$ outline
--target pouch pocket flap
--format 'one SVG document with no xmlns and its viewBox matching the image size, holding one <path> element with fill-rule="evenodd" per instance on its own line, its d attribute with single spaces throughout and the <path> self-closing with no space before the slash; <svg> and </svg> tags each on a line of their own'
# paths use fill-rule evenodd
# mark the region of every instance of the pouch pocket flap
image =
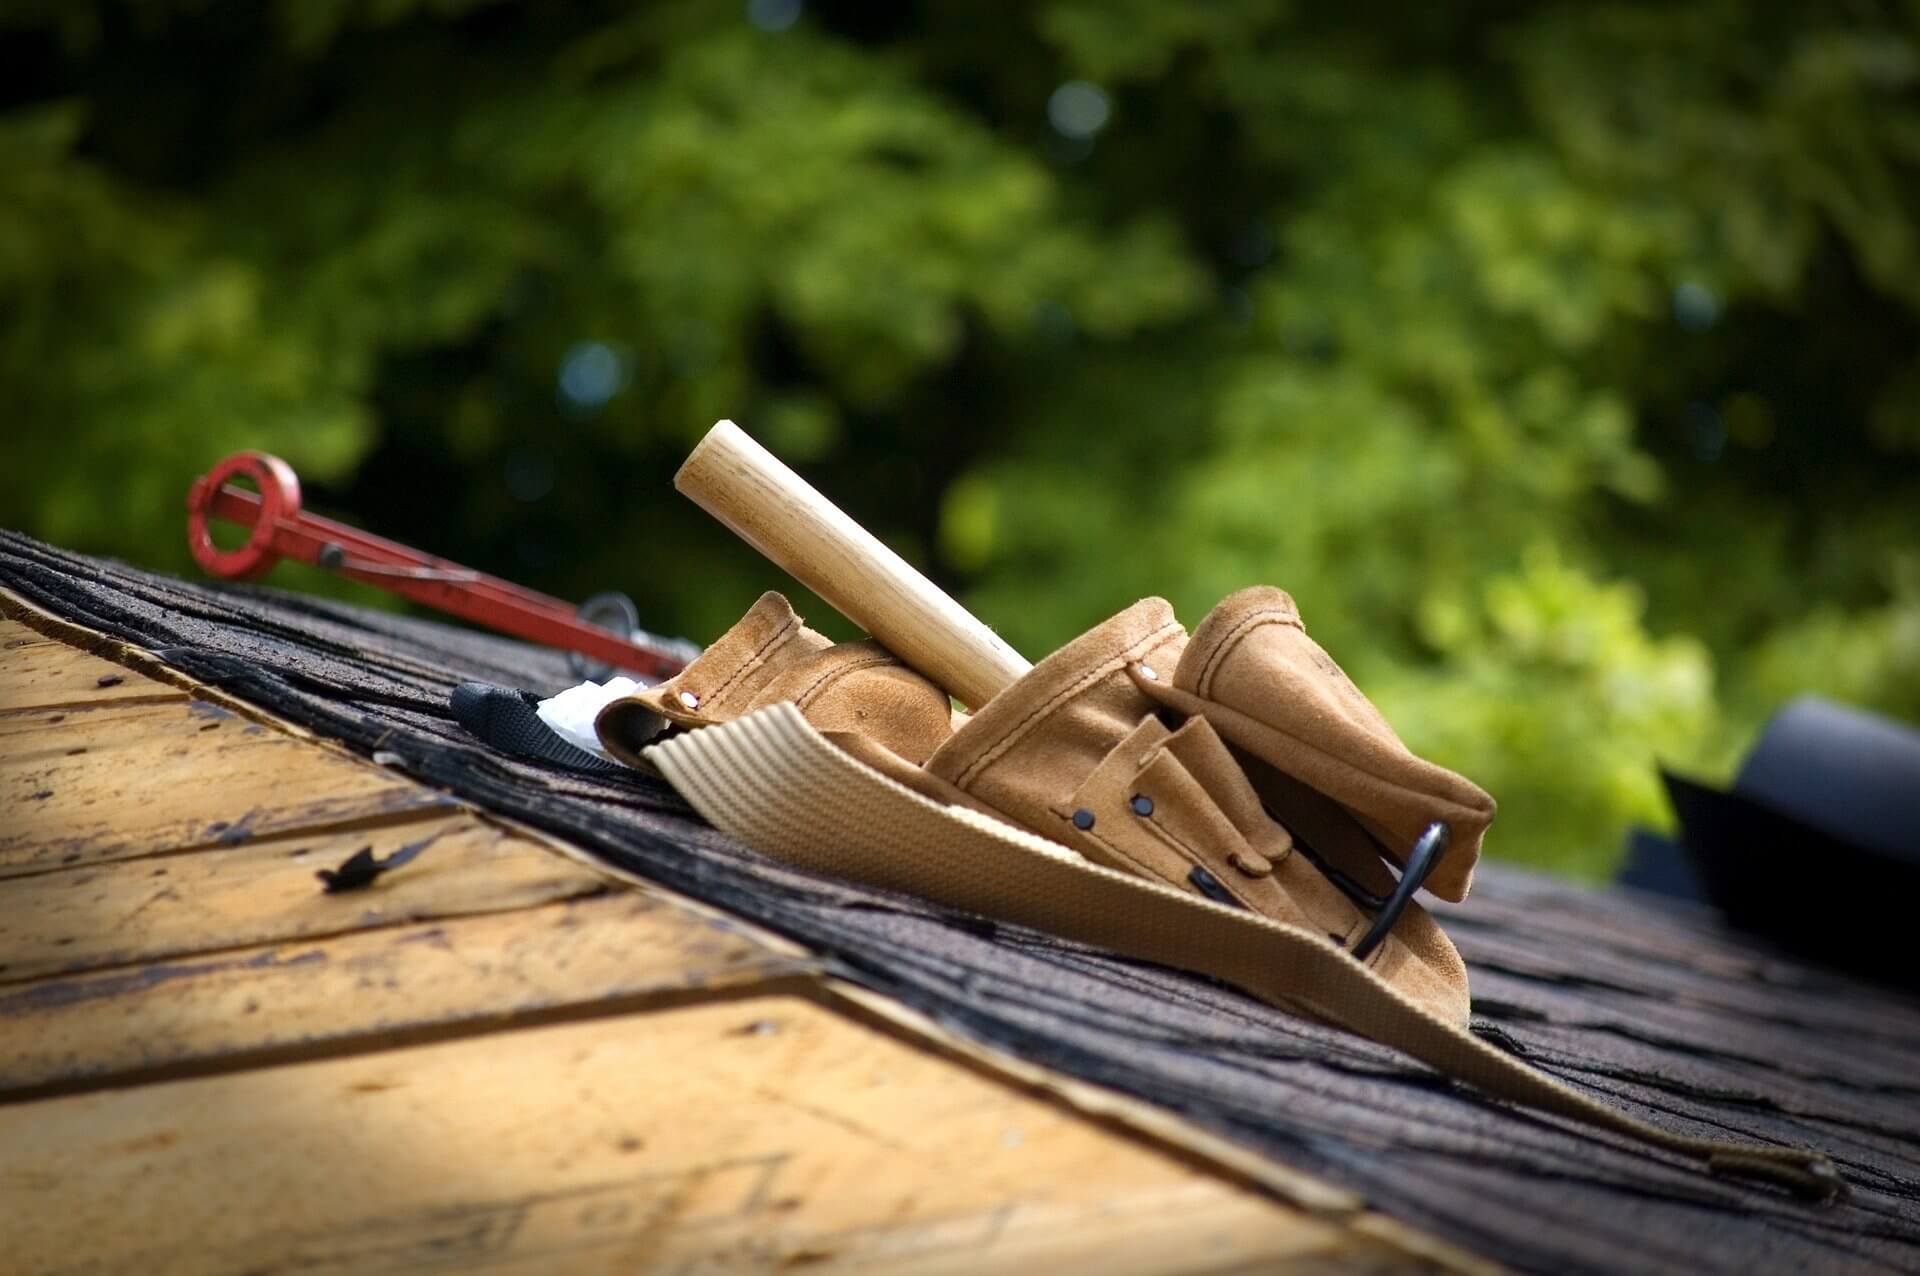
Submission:
<svg viewBox="0 0 1920 1276">
<path fill-rule="evenodd" d="M 1483 837 L 1496 809 L 1492 798 L 1464 777 L 1411 753 L 1379 712 L 1306 632 L 1292 599 L 1282 590 L 1256 586 L 1223 599 L 1193 634 L 1168 685 L 1166 681 L 1137 681 L 1142 690 L 1176 711 L 1204 716 L 1226 740 L 1338 802 L 1379 842 L 1385 856 L 1398 865 L 1430 822 L 1444 821 L 1452 832 L 1449 850 L 1427 880 L 1426 889 L 1453 902 L 1465 898 Z"/>
<path fill-rule="evenodd" d="M 665 726 L 698 727 L 729 721 L 753 708 L 755 695 L 783 669 L 831 646 L 828 638 L 807 628 L 784 596 L 772 590 L 762 595 L 741 619 L 674 677 L 606 705 L 595 719 L 595 730 L 606 750 L 632 765 L 640 765 L 639 750 Z"/>
</svg>

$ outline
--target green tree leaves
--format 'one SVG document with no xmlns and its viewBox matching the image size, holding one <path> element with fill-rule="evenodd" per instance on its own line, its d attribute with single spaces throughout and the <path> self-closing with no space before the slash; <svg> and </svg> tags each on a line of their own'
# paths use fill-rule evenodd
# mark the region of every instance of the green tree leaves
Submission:
<svg viewBox="0 0 1920 1276">
<path fill-rule="evenodd" d="M 566 596 L 625 587 L 653 626 L 709 637 L 780 577 L 669 492 L 670 470 L 716 416 L 739 419 L 1036 656 L 1145 593 L 1165 593 L 1191 624 L 1229 590 L 1263 580 L 1292 590 L 1313 629 L 1418 747 L 1470 773 L 1503 801 L 1493 852 L 1602 872 L 1625 820 L 1662 818 L 1653 762 L 1725 768 L 1774 702 L 1809 687 L 1920 715 L 1920 380 L 1919 47 L 1901 10 L 1871 4 L 1832 14 L 1737 3 L 1315 8 L 1276 0 L 950 5 L 891 12 L 816 0 L 796 23 L 755 23 L 740 4 L 685 0 L 633 12 L 467 0 L 262 5 L 153 3 L 10 7 L 0 49 L 17 70 L 0 100 L 0 518 L 67 544 L 184 568 L 180 502 L 190 478 L 231 449 L 263 446 L 297 465 L 316 506 Z M 1060 130 L 1048 108 L 1065 84 L 1101 127 Z"/>
</svg>

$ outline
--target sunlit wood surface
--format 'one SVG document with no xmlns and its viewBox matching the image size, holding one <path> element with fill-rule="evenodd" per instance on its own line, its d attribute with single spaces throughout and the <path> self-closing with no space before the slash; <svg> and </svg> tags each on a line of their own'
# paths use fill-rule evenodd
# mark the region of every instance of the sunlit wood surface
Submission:
<svg viewBox="0 0 1920 1276">
<path fill-rule="evenodd" d="M 664 893 L 618 884 L 504 823 L 200 688 L 153 679 L 12 620 L 0 620 L 0 1271 L 26 1273 L 759 1271 L 1168 1273 L 1428 1269 L 1460 1258 L 1357 1207 L 1305 1209 L 1258 1190 L 1199 1155 L 1106 1123 L 841 1001 L 806 952 Z M 368 846 L 381 856 L 426 840 L 418 858 L 359 892 L 327 895 L 314 875 Z"/>
</svg>

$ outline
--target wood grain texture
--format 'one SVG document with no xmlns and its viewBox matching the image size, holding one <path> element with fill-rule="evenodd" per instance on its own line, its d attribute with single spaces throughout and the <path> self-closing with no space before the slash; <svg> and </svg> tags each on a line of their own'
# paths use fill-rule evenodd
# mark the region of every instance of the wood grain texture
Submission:
<svg viewBox="0 0 1920 1276">
<path fill-rule="evenodd" d="M 0 878 L 72 865 L 129 859 L 158 852 L 237 844 L 272 833 L 386 822 L 453 805 L 448 799 L 399 774 L 327 750 L 255 723 L 207 701 L 189 699 L 180 703 L 104 705 L 0 717 Z"/>
<path fill-rule="evenodd" d="M 894 652 L 966 705 L 977 708 L 1028 670 L 1031 664 L 968 611 L 732 423 L 722 420 L 704 437 L 675 476 L 676 488 Z"/>
<path fill-rule="evenodd" d="M 142 702 L 147 703 L 181 702 L 190 698 L 188 692 L 48 637 L 15 620 L 0 618 L 0 715 L 110 703 Z"/>
<path fill-rule="evenodd" d="M 1060 1179 L 1099 1185 L 1111 1162 L 1182 1145 L 1197 1159 L 1170 1166 L 1154 1200 L 1123 1203 L 1120 1226 L 1074 1226 L 1060 1249 L 995 1249 L 996 1264 L 955 1261 L 951 1270 L 1116 1270 L 1115 1249 L 1132 1243 L 1124 1214 L 1138 1204 L 1157 1254 L 1180 1253 L 1157 1270 L 1364 1270 L 1374 1260 L 1407 1267 L 1410 1254 L 1460 1265 L 1459 1252 L 1353 1209 L 1359 1196 L 1452 1240 L 1532 1269 L 1625 1270 L 1650 1252 L 1675 1270 L 1695 1270 L 1702 1256 L 1734 1276 L 1774 1267 L 1820 1270 L 1808 1255 L 1832 1255 L 1834 1233 L 1896 1251 L 1902 1207 L 1877 1200 L 1871 1235 L 1859 1210 L 1821 1221 L 1770 1210 L 1694 1174 L 1670 1174 L 1651 1193 L 1642 1164 L 1590 1141 L 1473 1102 L 1357 1038 L 1264 1018 L 1218 988 L 1050 944 L 1043 935 L 1008 934 L 834 883 L 814 883 L 772 870 L 691 822 L 670 794 L 644 776 L 562 773 L 479 747 L 444 710 L 450 683 L 471 676 L 497 683 L 554 688 L 567 678 L 561 659 L 502 641 L 316 601 L 202 587 L 68 554 L 0 532 L 0 609 L 30 597 L 74 624 L 36 613 L 35 624 L 70 641 L 138 663 L 138 649 L 165 650 L 171 668 L 361 752 L 400 751 L 414 775 L 595 849 L 649 880 L 686 891 L 830 952 L 830 965 L 921 1009 L 884 1030 L 915 1032 L 909 1020 L 971 1039 L 994 1087 L 1004 1086 L 1006 1051 L 1033 1059 L 1026 1082 L 1051 1070 L 1080 1075 L 1049 1089 L 1067 1101 L 1120 1120 L 1123 1108 L 1165 1103 L 1158 1145 L 1080 1120 L 1079 1151 L 1064 1161 L 1034 1160 L 1028 1187 L 1017 1164 L 1003 1178 L 1019 1218 L 1047 1205 Z M 533 1060 L 506 1045 L 560 1026 L 541 1011 L 487 1036 L 464 1036 L 500 1024 L 451 1018 L 425 1034 L 485 1054 L 495 1088 L 401 1123 L 358 1087 L 287 1107 L 269 1102 L 247 1107 L 266 1092 L 187 1088 L 420 1052 L 377 1033 L 157 1065 L 193 1080 L 156 1080 L 154 1073 L 107 1075 L 85 1094 L 0 1103 L 0 1114 L 57 1113 L 58 1122 L 0 1125 L 0 1271 L 23 1249 L 11 1231 L 14 1220 L 89 1229 L 94 1270 L 255 1270 L 255 1266 L 341 1271 L 412 1265 L 411 1270 L 466 1270 L 468 1233 L 441 1224 L 502 1222 L 510 1236 L 541 1235 L 541 1210 L 580 1201 L 564 1155 L 521 1170 L 522 1187 L 491 1196 L 487 1185 L 423 1201 L 364 1156 L 396 1154 L 422 1180 L 472 1182 L 472 1168 L 582 1140 L 637 1099 L 598 1103 L 612 1091 L 574 1086 L 569 1053 Z M 1245 1168 L 1263 1155 L 1301 1168 L 1290 1174 L 1289 1201 L 1313 1201 L 1314 1218 L 1381 1241 L 1256 1255 L 1210 1248 L 1218 1213 L 1201 1209 L 1159 1209 L 1181 1191 L 1212 1197 L 1220 1167 L 1272 1186 Z M 788 1210 L 760 1211 L 733 1242 L 681 1262 L 689 1239 L 678 1216 L 662 1222 L 673 1256 L 664 1270 L 800 1268 L 827 1260 L 782 1226 Z M 160 981 L 156 1006 L 190 985 L 206 1012 L 150 1021 L 160 1034 L 246 1017 L 245 970 Z M 228 1133 L 198 1146 L 199 1169 L 184 1177 L 177 1161 L 151 1161 L 155 1177 L 181 1179 L 149 1185 L 137 1164 L 179 1132 L 167 1119 L 195 1114 L 171 1096 L 214 1096 Z M 574 1232 L 502 1270 L 648 1270 Z M 940 1218 L 908 1217 L 883 1246 L 857 1248 L 832 1263 L 887 1271 L 900 1246 L 920 1254 L 939 1232 Z M 879 1137 L 945 1120 L 947 1100 L 928 1087 L 910 1109 L 882 1109 Z M 285 1110 L 306 1114 L 346 1145 L 294 1166 L 318 1146 L 305 1135 L 276 1146 Z M 1672 1228 L 1675 1200 L 1712 1243 L 1687 1247 L 1692 1266 L 1675 1266 L 1661 1232 Z M 118 1106 L 96 1126 L 64 1117 L 74 1101 L 154 1096 L 137 1119 Z M 337 937 L 364 954 L 448 923 L 371 930 Z M 725 991 L 641 994 L 643 1024 Z M 707 1050 L 667 1031 L 676 1073 L 701 1069 Z M 675 1103 L 688 1122 L 740 1099 L 703 1092 Z M 47 979 L 91 989 L 154 962 Z M 1195 1138 L 1192 1116 L 1241 1142 L 1238 1160 L 1217 1152 L 1219 1138 Z M 257 946 L 281 956 L 334 947 L 335 937 Z M 566 1006 L 558 1013 L 572 1028 L 623 1000 Z M 782 1075 L 834 1064 L 833 1050 L 783 1060 Z M 289 1261 L 254 1265 L 257 1237 Z M 136 1165 L 96 1176 L 93 1163 L 130 1156 Z M 842 1228 L 870 1239 L 885 1226 L 856 1219 Z M 169 957 L 161 965 L 218 960 L 235 952 Z M 201 1238 L 241 1238 L 226 1249 L 193 1249 Z M 909 1182 L 893 1163 L 876 1164 L 876 1178 Z M 243 1216 L 209 1230 L 201 1219 L 224 1210 Z M 11 891 L 36 877 L 0 881 L 0 914 Z M 149 866 L 200 859 L 204 852 L 159 856 Z M 1730 1129 L 1749 1109 L 1714 1109 Z M 1312 1198 L 1297 1192 L 1308 1176 L 1324 1185 Z M 733 1127 L 712 1128 L 721 1156 Z M 402 1078 L 433 1085 L 438 1068 Z M 319 963 L 260 976 L 273 982 Z M 345 1191 L 352 1209 L 333 1209 L 332 1196 Z M 320 1230 L 295 1230 L 320 1210 Z M 86 1129 L 100 1134 L 98 1145 L 74 1137 Z"/>
<path fill-rule="evenodd" d="M 120 861 L 35 875 L 9 882 L 0 896 L 0 985 L 19 980 L 432 919 L 532 906 L 605 890 L 605 877 L 469 815 L 429 814 L 419 820 L 369 829 L 292 834 L 153 860 Z M 415 844 L 422 847 L 416 858 L 366 891 L 327 895 L 316 875 L 366 847 L 383 859 Z"/>
<path fill-rule="evenodd" d="M 399 809 L 272 834 L 273 809 L 230 832 L 190 818 L 192 792 L 156 812 L 207 843 L 24 873 L 0 890 L 0 1269 L 107 1272 L 466 1270 L 549 1272 L 817 1267 L 823 1270 L 1032 1271 L 1324 1270 L 1428 1270 L 1433 1244 L 1330 1194 L 1318 1214 L 1278 1203 L 1063 1108 L 833 1011 L 815 959 L 755 929 L 652 893 L 608 890 L 606 878 L 482 816 Z M 140 768 L 139 738 L 167 740 L 212 775 L 263 764 L 291 797 L 313 778 L 296 760 L 179 737 L 179 715 L 113 713 L 127 702 L 63 683 L 60 702 L 0 717 L 0 772 L 46 764 L 68 730 L 119 761 Z M 312 874 L 366 846 L 381 857 L 423 843 L 424 853 L 362 894 L 326 896 Z M 276 727 L 173 692 L 159 703 L 188 713 L 195 736 L 290 739 Z M 106 802 L 117 820 L 155 827 L 153 792 L 91 786 L 79 812 Z M 299 739 L 324 769 L 405 781 Z"/>
<path fill-rule="evenodd" d="M 58 976 L 0 987 L 0 1101 L 18 1092 L 136 1082 L 157 1069 L 233 1070 L 291 1054 L 360 1049 L 459 1030 L 496 1029 L 561 1013 L 608 1013 L 668 994 L 718 990 L 793 976 L 811 969 L 812 962 L 768 950 L 742 928 L 726 926 L 633 891 L 532 908 L 154 961 L 80 976 Z M 485 880 L 484 864 L 466 869 Z"/>
<path fill-rule="evenodd" d="M 767 996 L 0 1108 L 0 1206 L 11 1262 L 24 1272 L 164 1275 L 298 1270 L 323 1273 L 467 1270 L 560 1274 L 804 1269 L 810 1272 L 1141 1274 L 1204 1271 L 1431 1270 L 1404 1250 L 1192 1171 L 1162 1152 L 1126 1142 L 1061 1110 L 797 998 Z"/>
</svg>

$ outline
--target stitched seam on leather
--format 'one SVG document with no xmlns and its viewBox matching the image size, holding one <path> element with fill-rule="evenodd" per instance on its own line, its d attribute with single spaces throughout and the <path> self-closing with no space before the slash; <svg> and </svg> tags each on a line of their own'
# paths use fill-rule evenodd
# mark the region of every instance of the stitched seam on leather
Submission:
<svg viewBox="0 0 1920 1276">
<path fill-rule="evenodd" d="M 793 697 L 794 704 L 803 708 L 830 685 L 847 675 L 860 670 L 895 663 L 894 658 L 889 654 L 878 653 L 860 657 L 828 670 L 820 675 Z"/>
<path fill-rule="evenodd" d="M 798 618 L 790 617 L 782 622 L 781 626 L 726 679 L 708 695 L 708 699 L 715 702 L 722 701 L 730 689 L 748 673 L 764 664 L 771 651 L 791 635 Z"/>
<path fill-rule="evenodd" d="M 1265 624 L 1287 624 L 1305 633 L 1304 626 L 1296 615 L 1274 608 L 1265 608 L 1243 617 L 1227 634 L 1222 637 L 1208 654 L 1200 676 L 1196 681 L 1196 690 L 1204 696 L 1221 661 L 1254 629 Z"/>
<path fill-rule="evenodd" d="M 1328 752 L 1312 742 L 1281 728 L 1217 702 L 1213 702 L 1207 707 L 1225 709 L 1258 726 L 1290 740 L 1336 767 L 1375 779 L 1398 792 L 1441 807 L 1477 816 L 1484 813 L 1454 798 L 1436 796 L 1408 786 L 1390 777 Z"/>
<path fill-rule="evenodd" d="M 1376 780 L 1398 793 L 1431 805 L 1451 818 L 1455 813 L 1471 822 L 1485 818 L 1486 811 L 1455 799 L 1429 794 L 1326 751 L 1313 742 L 1207 697 L 1203 692 L 1197 690 L 1186 694 L 1205 702 L 1194 711 L 1204 716 L 1214 712 L 1230 714 L 1291 741 L 1333 767 Z M 1403 862 L 1395 857 L 1403 853 L 1399 849 L 1382 845 L 1386 857 L 1396 863 Z M 1435 866 L 1435 875 L 1452 871 L 1444 854 L 1441 863 Z M 1463 873 L 1471 873 L 1471 866 L 1458 870 Z"/>
<path fill-rule="evenodd" d="M 979 771 L 996 760 L 1016 744 L 1031 730 L 1038 719 L 1045 716 L 1066 701 L 1082 693 L 1089 687 L 1132 661 L 1136 653 L 1153 647 L 1169 633 L 1179 629 L 1178 621 L 1172 621 L 1132 644 L 1044 702 L 1015 724 L 992 746 L 967 766 L 955 780 L 956 785 L 964 789 Z"/>
<path fill-rule="evenodd" d="M 1320 746 L 1268 721 L 1261 721 L 1250 714 L 1239 715 L 1255 722 L 1276 735 L 1280 735 L 1333 764 L 1370 777 L 1397 791 L 1438 804 L 1477 814 L 1476 809 L 1452 798 L 1437 798 L 1418 789 L 1411 789 L 1393 777 L 1365 768 L 1329 752 Z M 1295 616 L 1269 608 L 1245 617 L 1209 654 L 1194 690 L 1199 697 L 1212 698 L 1208 693 L 1213 677 L 1225 655 L 1261 624 L 1285 624 L 1306 633 L 1306 629 Z"/>
</svg>

